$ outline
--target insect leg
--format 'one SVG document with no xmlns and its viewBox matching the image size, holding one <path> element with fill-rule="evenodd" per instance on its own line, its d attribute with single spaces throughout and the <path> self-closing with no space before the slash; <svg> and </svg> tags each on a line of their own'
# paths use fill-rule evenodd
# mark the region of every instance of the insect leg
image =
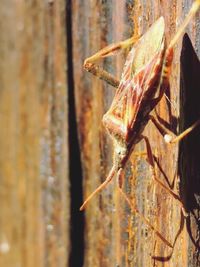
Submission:
<svg viewBox="0 0 200 267">
<path fill-rule="evenodd" d="M 99 192 L 110 183 L 110 182 L 114 176 L 116 172 L 115 166 L 113 166 L 108 175 L 106 179 L 100 186 L 96 188 L 96 190 L 91 193 L 84 202 L 80 208 L 81 212 L 84 209 L 87 204 L 94 196 L 95 195 Z"/>
<path fill-rule="evenodd" d="M 158 120 L 156 120 L 154 116 L 150 115 L 149 117 L 164 138 L 165 142 L 170 144 L 179 142 L 181 140 L 187 136 L 189 134 L 199 125 L 200 125 L 200 119 L 198 120 L 188 128 L 180 134 L 174 137 L 173 136 L 174 134 L 163 126 Z"/>
<path fill-rule="evenodd" d="M 166 70 L 169 69 L 170 69 L 172 61 L 173 55 L 173 48 L 174 46 L 177 42 L 181 36 L 184 32 L 187 26 L 191 20 L 195 15 L 199 9 L 200 7 L 200 0 L 195 0 L 193 3 L 191 8 L 188 14 L 185 18 L 183 22 L 179 28 L 170 42 L 168 47 L 166 50 L 165 58 L 164 63 L 165 66 L 166 64 L 167 66 L 168 67 L 164 66 L 163 70 L 163 72 L 164 76 L 168 76 L 168 71 Z M 166 71 L 166 75 L 165 73 Z"/>
<path fill-rule="evenodd" d="M 118 87 L 120 82 L 119 81 L 118 79 L 113 76 L 113 75 L 106 71 L 101 67 L 98 65 L 93 64 L 95 63 L 90 63 L 86 62 L 85 64 L 84 62 L 84 68 L 88 71 L 92 73 L 92 74 L 96 76 L 100 79 L 105 81 L 109 84 L 116 88 Z"/>
<path fill-rule="evenodd" d="M 161 181 L 157 178 L 155 170 L 155 163 L 152 151 L 149 140 L 148 139 L 146 136 L 142 136 L 143 140 L 144 139 L 146 146 L 147 151 L 148 161 L 150 164 L 152 168 L 153 175 L 153 179 L 163 188 L 171 195 L 176 199 L 181 206 L 182 209 L 183 207 L 183 205 L 179 196 L 172 190 Z"/>
<path fill-rule="evenodd" d="M 88 71 L 97 76 L 101 79 L 105 80 L 108 83 L 117 88 L 119 85 L 119 80 L 99 66 L 100 65 L 95 64 L 95 62 L 103 58 L 111 56 L 119 52 L 124 49 L 128 48 L 130 46 L 136 41 L 134 37 L 128 39 L 127 40 L 112 44 L 102 49 L 92 56 L 86 59 L 83 66 Z"/>
<path fill-rule="evenodd" d="M 164 137 L 166 143 L 170 143 L 170 144 L 179 142 L 181 140 L 187 136 L 189 134 L 199 125 L 200 125 L 200 120 L 197 120 L 196 122 L 180 134 L 174 138 L 171 138 L 173 137 L 167 134 Z"/>
<path fill-rule="evenodd" d="M 118 184 L 118 186 L 119 190 L 122 196 L 127 203 L 128 205 L 134 213 L 138 213 L 137 214 L 144 223 L 147 224 L 150 229 L 154 231 L 157 236 L 168 246 L 172 248 L 173 248 L 172 244 L 164 237 L 163 236 L 149 221 L 150 220 L 146 219 L 144 215 L 140 213 L 140 212 L 136 206 L 135 206 L 124 192 L 122 189 L 123 179 L 124 181 L 124 175 L 122 167 L 121 170 L 120 168 L 117 174 Z"/>
<path fill-rule="evenodd" d="M 191 8 L 188 14 L 181 25 L 173 38 L 170 43 L 168 48 L 170 49 L 171 48 L 176 44 L 178 40 L 181 36 L 185 30 L 187 26 L 191 20 L 195 15 L 198 10 L 199 10 L 200 6 L 200 0 L 195 0 L 193 3 Z"/>
<path fill-rule="evenodd" d="M 187 26 L 191 20 L 195 15 L 198 10 L 199 10 L 200 6 L 200 0 L 195 0 L 193 3 L 191 8 L 188 14 L 184 20 L 182 24 L 177 31 L 175 35 L 170 42 L 166 50 L 164 59 L 163 63 L 162 72 L 161 77 L 162 75 L 161 81 L 159 87 L 160 87 L 160 91 L 159 95 L 155 101 L 159 102 L 165 92 L 166 88 L 169 84 L 169 77 L 170 75 L 173 58 L 173 48 L 175 44 L 176 44 L 178 40 L 184 32 Z"/>
</svg>

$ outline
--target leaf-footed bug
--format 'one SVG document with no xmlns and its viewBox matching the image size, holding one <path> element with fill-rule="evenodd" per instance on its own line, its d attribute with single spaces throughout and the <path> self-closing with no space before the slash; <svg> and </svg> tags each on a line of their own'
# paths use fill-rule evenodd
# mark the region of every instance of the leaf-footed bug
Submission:
<svg viewBox="0 0 200 267">
<path fill-rule="evenodd" d="M 139 40 L 135 44 L 135 38 L 133 37 L 121 42 L 109 45 L 85 60 L 84 65 L 85 69 L 117 88 L 111 107 L 103 117 L 103 123 L 112 138 L 114 145 L 114 157 L 113 166 L 104 182 L 92 193 L 88 197 L 79 210 L 83 210 L 92 197 L 108 185 L 115 175 L 117 176 L 119 188 L 121 193 L 129 205 L 157 235 L 166 245 L 173 247 L 170 242 L 159 233 L 155 228 L 139 211 L 131 202 L 122 190 L 123 172 L 126 164 L 136 144 L 143 139 L 146 145 L 148 160 L 152 168 L 154 179 L 182 205 L 180 198 L 174 191 L 170 189 L 161 181 L 155 176 L 155 164 L 153 155 L 149 141 L 147 137 L 143 135 L 144 129 L 150 119 L 160 131 L 164 133 L 164 140 L 168 143 L 175 143 L 179 141 L 191 132 L 196 126 L 200 124 L 199 120 L 177 137 L 173 138 L 170 132 L 165 129 L 154 116 L 150 114 L 162 98 L 169 83 L 170 72 L 173 59 L 173 48 L 183 33 L 186 27 L 198 10 L 200 6 L 200 0 L 195 0 L 187 16 L 167 47 L 165 43 L 165 25 L 163 17 L 159 18 Z M 99 66 L 94 63 L 98 60 L 112 55 L 123 49 L 133 46 L 127 57 L 120 81 Z"/>
</svg>

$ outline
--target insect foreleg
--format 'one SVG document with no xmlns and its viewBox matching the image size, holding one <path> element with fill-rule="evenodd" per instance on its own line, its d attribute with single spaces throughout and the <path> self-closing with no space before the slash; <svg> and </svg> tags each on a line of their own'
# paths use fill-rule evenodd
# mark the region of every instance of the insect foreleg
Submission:
<svg viewBox="0 0 200 267">
<path fill-rule="evenodd" d="M 84 68 L 88 71 L 92 73 L 92 74 L 96 76 L 100 79 L 105 81 L 109 84 L 116 88 L 118 87 L 120 82 L 119 81 L 118 79 L 113 76 L 113 75 L 106 71 L 101 67 L 98 65 L 93 64 L 95 63 L 87 63 L 87 61 L 84 65 Z"/>
<path fill-rule="evenodd" d="M 136 39 L 133 37 L 130 38 L 123 41 L 111 44 L 105 47 L 96 53 L 92 56 L 86 59 L 85 62 L 86 63 L 93 63 L 97 61 L 102 58 L 108 57 L 116 54 L 122 50 L 127 48 L 135 43 Z"/>
<path fill-rule="evenodd" d="M 118 87 L 119 85 L 119 80 L 113 76 L 113 75 L 106 71 L 98 65 L 94 63 L 103 58 L 111 56 L 115 54 L 116 54 L 122 50 L 127 48 L 132 45 L 136 41 L 134 37 L 133 37 L 124 41 L 112 44 L 102 49 L 92 56 L 86 59 L 84 63 L 84 68 L 88 71 L 97 76 L 101 79 L 106 81 L 108 83 L 115 87 Z"/>
</svg>

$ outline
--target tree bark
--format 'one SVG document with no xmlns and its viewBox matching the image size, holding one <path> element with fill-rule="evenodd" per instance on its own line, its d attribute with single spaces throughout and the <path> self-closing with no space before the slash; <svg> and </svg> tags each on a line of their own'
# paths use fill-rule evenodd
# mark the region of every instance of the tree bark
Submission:
<svg viewBox="0 0 200 267">
<path fill-rule="evenodd" d="M 199 191 L 194 187 L 199 184 L 198 161 L 194 155 L 194 150 L 190 149 L 191 160 L 188 164 L 187 152 L 190 146 L 184 142 L 180 145 L 167 145 L 151 121 L 146 128 L 144 134 L 149 138 L 156 161 L 156 173 L 160 180 L 180 195 L 185 207 L 190 216 L 185 219 L 182 215 L 179 203 L 165 190 L 153 181 L 151 169 L 146 160 L 146 153 L 144 141 L 138 144 L 132 154 L 126 169 L 126 177 L 123 189 L 140 211 L 162 234 L 172 244 L 176 241 L 173 249 L 167 247 L 147 225 L 132 211 L 128 207 L 117 191 L 117 185 L 115 181 L 89 203 L 85 213 L 85 239 L 84 266 L 165 266 L 200 266 L 199 256 L 199 228 L 198 224 L 199 214 Z M 82 67 L 84 60 L 108 44 L 126 39 L 133 35 L 137 37 L 145 33 L 153 22 L 162 15 L 165 21 L 166 29 L 166 39 L 168 44 L 191 7 L 193 1 L 141 1 L 83 1 L 75 0 L 72 5 L 73 31 L 73 49 L 76 110 L 82 161 L 84 197 L 88 196 L 106 177 L 112 165 L 112 146 L 111 141 L 101 123 L 102 116 L 110 106 L 115 90 L 97 78 L 83 71 Z M 182 46 L 182 37 L 175 47 L 174 58 L 170 80 L 170 89 L 166 92 L 167 98 L 163 97 L 156 110 L 161 122 L 170 127 L 174 132 L 185 129 L 199 117 L 198 100 L 195 104 L 196 113 L 191 115 L 183 108 L 183 100 L 189 89 L 192 95 L 192 91 L 199 87 L 197 76 L 191 85 L 187 75 L 194 75 L 192 71 L 187 72 L 188 53 L 182 53 L 182 69 L 180 78 L 180 57 Z M 119 56 L 107 59 L 102 63 L 103 67 L 114 74 L 119 78 L 122 70 L 127 51 Z M 195 51 L 199 52 L 200 33 L 196 17 L 190 23 L 187 30 Z M 198 157 L 198 144 L 191 135 L 193 146 L 197 145 L 196 153 Z M 188 112 L 194 107 L 192 99 L 189 103 Z M 190 182 L 192 176 L 192 192 L 188 193 Z M 190 62 L 199 68 L 198 61 L 194 63 L 192 58 Z M 195 131 L 197 140 L 199 131 Z M 191 119 L 185 119 L 188 115 Z"/>
</svg>

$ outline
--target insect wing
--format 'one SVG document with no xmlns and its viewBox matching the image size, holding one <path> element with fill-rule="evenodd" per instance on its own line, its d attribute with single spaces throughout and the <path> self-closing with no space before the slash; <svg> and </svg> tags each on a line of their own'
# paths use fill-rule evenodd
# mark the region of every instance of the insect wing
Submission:
<svg viewBox="0 0 200 267">
<path fill-rule="evenodd" d="M 109 111 L 114 117 L 121 121 L 124 127 L 124 132 L 128 132 L 128 131 L 133 125 L 137 115 L 140 108 L 141 102 L 143 101 L 145 93 L 149 90 L 152 90 L 152 86 L 153 82 L 157 77 L 156 76 L 155 70 L 159 72 L 158 68 L 156 67 L 160 65 L 161 58 L 159 54 L 157 54 L 154 59 L 136 74 L 132 79 L 122 80 L 120 83 L 119 87 L 113 100 L 113 102 Z M 131 75 L 131 73 L 128 74 Z"/>
<path fill-rule="evenodd" d="M 119 86 L 117 90 L 111 106 L 109 110 L 106 115 L 114 122 L 119 126 L 120 124 L 120 131 L 124 133 L 124 139 L 129 131 L 133 126 L 142 102 L 146 93 L 153 90 L 152 86 L 156 79 L 159 80 L 160 74 L 162 67 L 162 63 L 164 52 L 164 21 L 162 17 L 155 22 L 147 32 L 130 51 L 126 60 Z"/>
</svg>

